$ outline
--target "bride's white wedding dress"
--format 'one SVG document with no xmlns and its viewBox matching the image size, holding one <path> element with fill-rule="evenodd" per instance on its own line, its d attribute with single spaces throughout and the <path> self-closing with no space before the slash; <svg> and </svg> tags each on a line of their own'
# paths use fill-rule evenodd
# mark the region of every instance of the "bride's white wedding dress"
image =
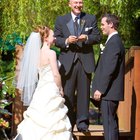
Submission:
<svg viewBox="0 0 140 140">
<path fill-rule="evenodd" d="M 39 74 L 40 79 L 39 81 L 32 100 L 30 105 L 24 113 L 24 120 L 18 125 L 18 129 L 17 130 L 18 134 L 16 138 L 14 139 L 19 140 L 73 140 L 71 133 L 71 125 L 68 118 L 66 114 L 68 110 L 66 106 L 64 104 L 65 100 L 61 96 L 59 92 L 59 90 L 54 81 L 54 80 L 50 65 L 48 65 L 41 68 L 40 67 Z"/>
</svg>

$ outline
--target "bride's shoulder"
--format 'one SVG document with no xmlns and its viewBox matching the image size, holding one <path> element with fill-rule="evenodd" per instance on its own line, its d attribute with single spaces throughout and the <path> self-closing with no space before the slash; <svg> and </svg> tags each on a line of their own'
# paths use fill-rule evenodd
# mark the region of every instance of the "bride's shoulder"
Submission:
<svg viewBox="0 0 140 140">
<path fill-rule="evenodd" d="M 48 53 L 49 59 L 56 59 L 56 52 L 54 50 L 50 50 Z"/>
<path fill-rule="evenodd" d="M 53 50 L 51 50 L 48 52 L 50 56 L 56 56 L 56 52 Z"/>
</svg>

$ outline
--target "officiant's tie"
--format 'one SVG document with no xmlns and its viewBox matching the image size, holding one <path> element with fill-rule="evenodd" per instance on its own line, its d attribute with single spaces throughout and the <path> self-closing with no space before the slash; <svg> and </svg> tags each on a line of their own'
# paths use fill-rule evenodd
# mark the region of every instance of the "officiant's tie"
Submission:
<svg viewBox="0 0 140 140">
<path fill-rule="evenodd" d="M 78 21 L 79 17 L 75 17 L 74 26 L 75 36 L 79 37 L 77 36 L 79 36 L 78 31 L 79 26 Z M 78 53 L 75 53 L 74 61 L 75 63 L 78 59 Z M 78 45 L 78 42 L 75 43 Z"/>
<path fill-rule="evenodd" d="M 79 26 L 78 21 L 78 17 L 75 17 L 74 26 L 75 36 L 78 36 L 78 28 Z"/>
<path fill-rule="evenodd" d="M 79 22 L 80 24 L 80 17 L 75 17 L 74 24 L 74 26 L 75 36 L 79 37 L 80 35 L 80 27 L 81 29 Z M 76 42 L 76 43 L 78 47 L 82 47 L 82 42 Z M 78 20 L 79 20 L 79 21 L 78 22 Z"/>
</svg>

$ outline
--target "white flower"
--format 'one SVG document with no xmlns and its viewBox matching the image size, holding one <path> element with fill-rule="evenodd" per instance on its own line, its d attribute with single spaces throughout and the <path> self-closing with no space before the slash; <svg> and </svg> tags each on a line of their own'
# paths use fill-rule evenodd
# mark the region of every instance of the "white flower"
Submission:
<svg viewBox="0 0 140 140">
<path fill-rule="evenodd" d="M 101 50 L 100 54 L 103 54 L 103 49 L 104 51 L 105 47 L 103 44 L 100 44 L 100 48 Z"/>
<path fill-rule="evenodd" d="M 102 52 L 105 48 L 106 47 L 102 45 L 104 44 L 100 44 L 100 48 Z"/>
</svg>

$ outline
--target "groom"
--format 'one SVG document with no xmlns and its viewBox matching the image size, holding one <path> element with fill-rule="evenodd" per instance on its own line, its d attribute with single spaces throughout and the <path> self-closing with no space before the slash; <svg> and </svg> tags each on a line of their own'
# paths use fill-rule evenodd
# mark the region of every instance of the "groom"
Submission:
<svg viewBox="0 0 140 140">
<path fill-rule="evenodd" d="M 92 84 L 92 88 L 93 98 L 96 100 L 101 102 L 101 110 L 103 122 L 105 140 L 119 140 L 119 128 L 118 123 L 117 110 L 119 105 L 119 101 L 123 101 L 124 99 L 124 87 L 125 57 L 125 49 L 121 39 L 118 33 L 119 21 L 118 17 L 112 14 L 106 14 L 102 16 L 101 23 L 101 29 L 103 33 L 103 35 L 107 35 L 108 37 L 106 42 L 106 46 L 102 53 L 98 62 L 98 65 L 96 69 Z"/>
<path fill-rule="evenodd" d="M 56 46 L 60 49 L 60 53 L 59 60 L 61 64 L 60 71 L 62 78 L 63 87 L 67 106 L 69 111 L 68 110 L 68 115 L 70 119 L 72 126 L 74 126 L 75 122 L 75 112 L 77 112 L 76 117 L 76 122 L 78 130 L 78 131 L 83 132 L 87 132 L 89 123 L 88 117 L 89 105 L 90 88 L 91 78 L 91 74 L 94 70 L 95 65 L 94 62 L 94 56 L 93 47 L 92 45 L 99 43 L 99 42 L 101 38 L 97 25 L 96 17 L 94 15 L 90 15 L 82 12 L 83 6 L 83 0 L 69 0 L 69 7 L 71 8 L 71 12 L 63 16 L 59 16 L 56 20 L 54 34 L 56 38 Z M 75 100 L 75 92 L 76 90 L 77 100 Z M 77 103 L 77 108 L 75 108 L 75 103 Z"/>
</svg>

